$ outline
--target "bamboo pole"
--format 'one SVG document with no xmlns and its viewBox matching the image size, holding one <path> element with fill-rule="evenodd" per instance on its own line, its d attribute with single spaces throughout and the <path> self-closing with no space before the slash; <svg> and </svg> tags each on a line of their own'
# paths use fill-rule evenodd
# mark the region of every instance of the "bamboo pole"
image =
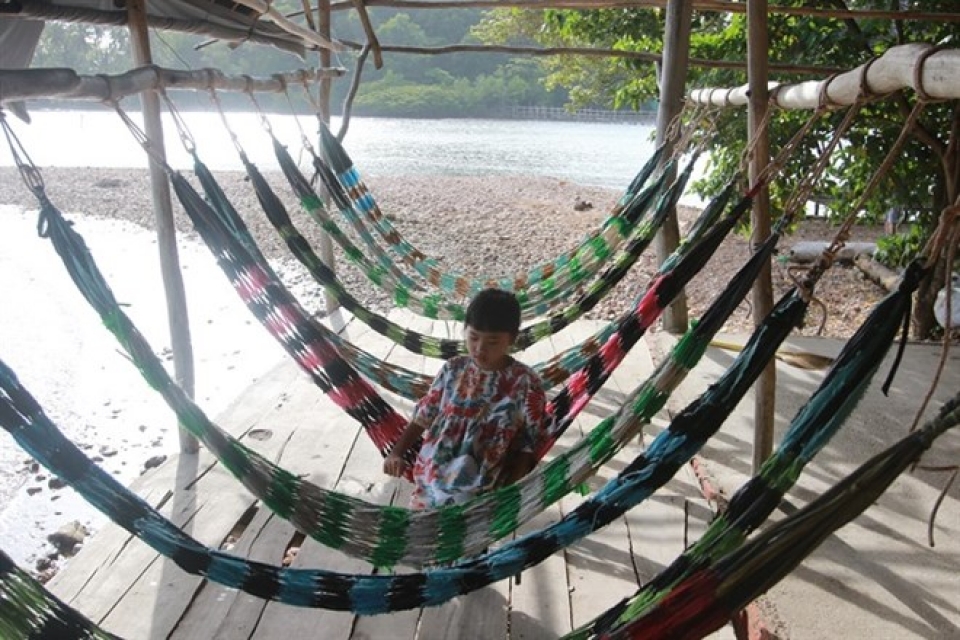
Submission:
<svg viewBox="0 0 960 640">
<path fill-rule="evenodd" d="M 176 381 L 188 396 L 194 397 L 194 366 L 186 299 L 179 261 L 169 185 L 165 171 L 159 162 L 165 160 L 165 153 L 158 95 L 152 91 L 144 91 L 140 96 L 143 113 L 145 133 L 157 159 L 149 157 L 152 197 L 156 225 L 162 277 L 165 289 L 175 376 Z M 136 65 L 147 65 L 152 63 L 144 0 L 129 0 L 127 4 L 132 47 Z M 180 450 L 184 453 L 196 453 L 199 449 L 198 440 L 181 427 L 179 431 Z"/>
<path fill-rule="evenodd" d="M 861 78 L 865 77 L 868 90 L 873 94 L 881 95 L 905 89 L 924 92 L 934 99 L 960 99 L 960 48 L 944 49 L 931 54 L 921 64 L 922 56 L 931 48 L 930 44 L 912 43 L 892 47 L 874 61 L 864 73 L 865 64 L 843 73 L 833 78 L 779 86 L 774 96 L 774 104 L 781 109 L 813 109 L 818 107 L 824 94 L 829 104 L 848 107 L 856 101 L 861 91 Z M 749 85 L 731 88 L 705 88 L 690 92 L 690 99 L 698 103 L 720 106 L 742 106 L 748 103 Z"/>
<path fill-rule="evenodd" d="M 117 75 L 80 75 L 70 69 L 54 68 L 43 68 L 8 70 L 0 70 L 0 103 L 41 98 L 58 98 L 76 100 L 97 100 L 118 99 L 160 88 L 169 89 L 193 89 L 205 91 L 212 88 L 222 91 L 232 91 L 279 92 L 284 90 L 284 86 L 325 77 L 335 77 L 345 74 L 345 69 L 320 69 L 278 74 L 265 78 L 256 78 L 248 76 L 228 76 L 215 69 L 182 70 L 170 69 L 148 64 Z"/>
<path fill-rule="evenodd" d="M 753 151 L 749 167 L 750 184 L 756 184 L 769 162 L 769 136 L 763 124 L 768 106 L 768 63 L 767 0 L 750 0 L 748 4 L 747 25 L 748 82 L 750 89 L 747 123 L 750 147 Z M 763 462 L 772 453 L 776 400 L 776 372 L 775 361 L 771 360 L 758 378 L 754 390 L 754 407 L 755 419 L 752 464 L 753 472 L 757 474 Z M 753 318 L 755 325 L 761 324 L 773 308 L 773 291 L 770 261 L 763 266 L 753 288 L 752 295 Z M 771 234 L 769 189 L 763 185 L 755 196 L 751 214 L 752 228 L 751 240 L 753 247 L 759 247 Z"/>
<path fill-rule="evenodd" d="M 323 77 L 320 81 L 320 88 L 318 104 L 320 111 L 318 115 L 328 127 L 329 126 L 331 113 L 330 107 L 331 89 L 331 80 Z M 332 240 L 327 233 L 322 233 L 319 242 L 319 253 L 321 260 L 331 271 L 335 271 L 335 257 Z M 331 14 L 329 0 L 318 0 L 317 6 L 318 16 L 318 30 L 324 37 L 329 37 L 331 26 Z M 339 307 L 339 300 L 324 288 L 325 309 L 327 314 L 334 313 Z M 331 64 L 331 52 L 325 49 L 320 51 L 321 66 L 326 67 Z"/>
<path fill-rule="evenodd" d="M 678 0 L 670 3 L 667 10 L 664 38 L 664 61 L 661 77 L 656 136 L 658 146 L 666 141 L 666 136 L 672 122 L 681 113 L 688 67 L 692 11 L 692 0 Z M 668 214 L 655 239 L 658 264 L 662 264 L 679 245 L 679 228 L 675 206 Z M 688 317 L 685 293 L 681 292 L 663 312 L 662 317 L 663 328 L 670 333 L 681 334 L 687 330 Z M 669 158 L 672 154 L 673 143 L 667 140 L 668 148 L 664 157 Z M 671 183 L 677 175 L 674 168 L 666 178 Z"/>
<path fill-rule="evenodd" d="M 367 6 L 414 9 L 487 8 L 566 9 L 667 8 L 673 0 L 364 0 Z M 949 23 L 960 22 L 960 12 L 927 12 L 920 10 L 890 10 L 825 8 L 797 6 L 768 5 L 768 13 L 781 15 L 844 19 L 879 19 Z M 750 1 L 736 0 L 694 0 L 692 8 L 697 11 L 743 14 L 749 11 Z M 349 9 L 353 0 L 341 0 L 332 4 L 333 11 Z"/>
</svg>

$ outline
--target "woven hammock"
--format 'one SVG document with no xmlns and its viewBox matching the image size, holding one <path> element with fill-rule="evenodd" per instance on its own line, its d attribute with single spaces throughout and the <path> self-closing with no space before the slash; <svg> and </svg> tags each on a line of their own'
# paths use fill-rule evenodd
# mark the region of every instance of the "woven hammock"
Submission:
<svg viewBox="0 0 960 640">
<path fill-rule="evenodd" d="M 433 377 L 380 359 L 357 347 L 331 331 L 327 337 L 335 346 L 344 359 L 366 377 L 384 388 L 410 400 L 416 400 L 424 395 L 432 382 Z M 541 362 L 531 365 L 548 389 L 567 380 L 573 373 L 587 365 L 590 358 L 597 353 L 616 331 L 618 325 L 628 320 L 637 310 L 646 290 L 630 303 L 628 310 L 617 320 L 608 324 L 593 335 L 586 338 L 580 343 Z M 702 212 L 687 237 L 661 265 L 655 277 L 668 273 L 687 255 L 692 247 L 698 245 L 706 233 L 716 222 L 728 202 L 734 183 L 730 183 Z M 749 200 L 742 200 L 735 211 L 745 211 L 749 204 Z"/>
<path fill-rule="evenodd" d="M 185 427 L 200 438 L 249 489 L 280 515 L 294 514 L 291 520 L 297 527 L 323 543 L 368 558 L 382 566 L 410 560 L 410 556 L 445 563 L 502 537 L 580 483 L 579 474 L 591 475 L 583 460 L 589 458 L 598 464 L 596 455 L 606 451 L 611 443 L 584 441 L 580 449 L 591 453 L 578 464 L 568 464 L 567 458 L 576 460 L 573 451 L 541 468 L 519 486 L 508 487 L 479 498 L 468 506 L 419 512 L 378 507 L 315 487 L 278 468 L 217 429 L 172 380 L 147 343 L 118 306 L 80 238 L 41 191 L 41 213 L 44 227 L 78 287 L 124 346 L 149 383 L 163 395 Z M 671 272 L 660 277 L 638 306 L 639 316 L 629 322 L 622 336 L 616 336 L 550 405 L 553 419 L 551 434 L 554 440 L 593 394 L 662 309 L 707 260 L 743 212 L 749 209 L 749 201 L 739 203 Z M 361 416 L 370 414 L 370 406 L 381 407 L 382 400 L 375 393 L 368 403 L 357 402 L 350 414 L 371 430 Z M 739 295 L 728 308 L 728 315 L 745 293 L 757 270 L 759 258 L 752 260 L 752 275 L 739 278 Z M 525 487 L 541 488 L 525 495 L 528 500 L 542 491 L 547 499 L 527 505 L 524 518 L 518 501 Z M 363 381 L 358 381 L 345 392 L 338 390 L 330 396 L 339 401 L 356 400 Z M 321 370 L 314 375 L 318 383 L 332 384 Z M 334 369 L 342 379 L 349 368 L 341 362 Z M 413 524 L 421 525 L 424 536 L 413 538 Z M 336 354 L 318 347 L 312 351 L 335 359 Z M 476 538 L 462 539 L 462 533 L 477 530 Z M 437 538 L 437 530 L 454 532 L 452 536 Z M 672 374 L 668 379 L 675 385 L 683 377 Z M 769 242 L 764 258 L 768 260 L 774 241 Z M 332 519 L 331 504 L 336 506 L 338 517 Z M 246 281 L 264 281 L 261 274 Z M 292 503 L 294 494 L 300 503 Z"/>
<path fill-rule="evenodd" d="M 435 259 L 431 259 L 412 247 L 380 212 L 373 198 L 359 179 L 341 182 L 344 170 L 353 165 L 344 150 L 325 127 L 321 125 L 321 143 L 331 159 L 331 166 L 326 165 L 315 153 L 313 157 L 315 170 L 343 216 L 362 234 L 371 250 L 376 246 L 369 233 L 360 231 L 365 228 L 358 212 L 369 217 L 373 225 L 381 234 L 395 253 L 429 283 L 440 290 L 454 293 L 462 299 L 469 298 L 490 284 L 509 290 L 525 290 L 530 284 L 550 275 L 569 261 L 569 255 L 563 255 L 558 260 L 536 268 L 525 274 L 501 280 L 480 278 L 472 279 L 460 274 L 444 273 Z M 630 185 L 614 212 L 622 215 L 627 212 L 620 210 L 640 192 L 641 185 L 647 181 L 646 168 Z"/>
<path fill-rule="evenodd" d="M 737 375 L 725 375 L 724 382 L 713 387 L 683 414 L 697 417 L 708 425 L 688 419 L 678 424 L 677 420 L 655 438 L 650 448 L 603 488 L 554 525 L 506 544 L 495 551 L 430 572 L 395 575 L 349 575 L 320 570 L 286 568 L 245 560 L 199 544 L 89 460 L 58 431 L 5 365 L 0 364 L 0 422 L 36 460 L 66 481 L 107 516 L 190 573 L 202 575 L 215 582 L 261 597 L 294 605 L 347 610 L 366 615 L 436 605 L 522 571 L 617 518 L 661 487 L 719 425 L 716 414 L 702 408 L 735 406 L 749 385 L 743 381 L 751 372 L 758 373 L 773 356 L 780 341 L 799 319 L 778 309 L 767 320 L 763 337 L 752 340 L 736 360 Z M 622 415 L 617 426 L 630 428 L 633 420 Z M 242 462 L 242 444 L 235 447 L 236 462 Z M 806 307 L 798 297 L 793 309 Z M 328 509 L 328 517 L 335 520 L 339 514 Z M 630 405 L 638 399 L 633 393 Z"/>
<path fill-rule="evenodd" d="M 765 534 L 744 546 L 735 554 L 722 559 L 714 569 L 702 571 L 684 584 L 686 588 L 658 607 L 656 630 L 651 630 L 649 617 L 604 638 L 654 638 L 658 632 L 667 638 L 701 638 L 718 629 L 749 602 L 770 588 L 791 571 L 828 536 L 865 511 L 905 469 L 916 463 L 937 437 L 960 424 L 960 397 L 959 393 L 942 406 L 937 416 L 918 430 L 870 460 L 813 503 L 774 526 Z M 94 623 L 66 605 L 20 569 L 0 550 L 0 631 L 3 637 L 43 640 L 48 638 L 113 639 L 117 637 L 100 630 Z"/>
<path fill-rule="evenodd" d="M 725 554 L 713 563 L 693 569 L 669 594 L 644 616 L 600 637 L 614 639 L 633 638 L 647 640 L 661 639 L 680 640 L 703 638 L 726 624 L 735 613 L 775 585 L 792 571 L 828 537 L 871 507 L 902 473 L 917 462 L 939 436 L 960 424 L 960 393 L 944 404 L 934 419 L 869 460 L 814 501 L 777 523 L 742 546 Z"/>
<path fill-rule="evenodd" d="M 624 242 L 642 235 L 637 228 L 659 193 L 663 190 L 666 177 L 675 165 L 671 162 L 655 181 L 644 189 L 624 197 L 617 209 L 595 233 L 573 250 L 557 259 L 549 274 L 538 273 L 543 269 L 534 269 L 538 274 L 537 280 L 516 291 L 522 318 L 530 318 L 545 314 L 571 296 L 580 285 L 595 275 Z M 277 156 L 282 169 L 303 207 L 326 229 L 332 229 L 335 238 L 348 255 L 363 256 L 326 214 L 319 198 L 299 170 L 286 150 L 274 139 Z M 461 302 L 450 302 L 448 296 L 461 297 L 456 292 L 425 294 L 408 289 L 397 283 L 389 292 L 400 307 L 406 307 L 419 314 L 429 318 L 451 317 L 461 321 L 465 316 L 465 308 Z M 318 258 L 303 254 L 309 247 L 287 217 L 275 220 L 268 211 L 268 216 L 296 257 L 312 271 Z M 377 272 L 366 274 L 382 287 L 385 279 L 382 265 L 376 265 Z M 334 193 L 341 195 L 337 202 L 341 209 L 351 207 L 344 195 L 334 187 Z M 642 229 L 648 234 L 659 223 L 651 221 Z M 322 284 L 326 285 L 326 280 L 314 273 L 314 277 Z M 486 284 L 497 286 L 502 283 L 491 281 Z M 300 247 L 294 248 L 291 244 L 294 240 Z M 636 251 L 633 245 L 625 251 Z M 439 282 L 447 281 L 442 275 Z M 690 179 L 687 171 L 684 180 Z"/>
<path fill-rule="evenodd" d="M 796 414 L 776 452 L 766 460 L 758 474 L 734 495 L 725 511 L 719 514 L 698 542 L 691 546 L 666 569 L 651 580 L 628 601 L 623 601 L 583 628 L 573 632 L 569 637 L 580 639 L 601 635 L 644 614 L 665 598 L 677 584 L 699 570 L 711 565 L 744 542 L 747 536 L 771 514 L 807 464 L 840 428 L 858 404 L 906 318 L 910 318 L 911 296 L 926 273 L 918 263 L 913 263 L 907 271 L 897 290 L 887 296 L 876 305 L 864 323 L 839 354 L 820 388 Z"/>
<path fill-rule="evenodd" d="M 285 238 L 290 249 L 308 268 L 310 272 L 349 312 L 376 331 L 412 352 L 432 357 L 447 358 L 467 353 L 463 340 L 444 339 L 426 335 L 402 327 L 383 316 L 369 310 L 345 289 L 332 271 L 324 265 L 303 237 L 294 228 L 282 203 L 253 165 L 244 159 L 261 205 L 271 222 Z M 619 283 L 649 244 L 662 223 L 680 196 L 695 164 L 691 161 L 681 176 L 661 198 L 651 219 L 638 226 L 634 237 L 615 262 L 569 306 L 545 319 L 520 329 L 514 344 L 514 350 L 519 351 L 561 330 L 595 307 L 605 295 Z M 232 206 L 223 206 L 217 195 L 222 193 L 209 171 L 194 154 L 196 172 L 215 211 L 226 229 L 246 248 L 257 246 L 242 220 Z M 656 189 L 652 186 L 643 196 L 636 199 L 639 208 L 646 209 L 656 193 Z M 259 264 L 266 264 L 259 252 L 251 249 L 250 254 Z"/>
<path fill-rule="evenodd" d="M 27 573 L 19 568 L 7 554 L 0 550 L 0 638 L 7 640 L 19 639 L 24 640 L 118 640 L 116 636 L 102 630 L 94 623 L 53 595 Z"/>
</svg>

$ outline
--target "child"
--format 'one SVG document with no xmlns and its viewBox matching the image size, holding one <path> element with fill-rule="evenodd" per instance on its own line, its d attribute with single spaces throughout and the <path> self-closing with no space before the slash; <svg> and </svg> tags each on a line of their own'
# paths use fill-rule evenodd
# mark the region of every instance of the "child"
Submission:
<svg viewBox="0 0 960 640">
<path fill-rule="evenodd" d="M 465 339 L 469 355 L 452 358 L 444 364 L 427 393 L 416 405 L 409 424 L 384 462 L 384 473 L 398 477 L 406 470 L 403 455 L 422 433 L 423 443 L 413 468 L 414 490 L 410 506 L 418 509 L 463 503 L 475 496 L 494 488 L 512 483 L 526 475 L 536 464 L 534 453 L 543 435 L 545 396 L 540 379 L 531 368 L 513 359 L 509 354 L 520 327 L 520 305 L 512 293 L 496 289 L 486 289 L 477 294 L 467 308 L 465 320 Z"/>
</svg>

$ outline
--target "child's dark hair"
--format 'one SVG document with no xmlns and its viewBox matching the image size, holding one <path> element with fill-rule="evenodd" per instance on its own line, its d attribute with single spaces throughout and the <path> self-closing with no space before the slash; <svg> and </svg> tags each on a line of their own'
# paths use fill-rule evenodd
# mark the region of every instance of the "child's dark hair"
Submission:
<svg viewBox="0 0 960 640">
<path fill-rule="evenodd" d="M 472 300 L 467 308 L 464 323 L 477 331 L 494 332 L 507 332 L 514 336 L 519 332 L 521 317 L 520 305 L 515 295 L 510 292 L 493 288 L 480 291 Z"/>
</svg>

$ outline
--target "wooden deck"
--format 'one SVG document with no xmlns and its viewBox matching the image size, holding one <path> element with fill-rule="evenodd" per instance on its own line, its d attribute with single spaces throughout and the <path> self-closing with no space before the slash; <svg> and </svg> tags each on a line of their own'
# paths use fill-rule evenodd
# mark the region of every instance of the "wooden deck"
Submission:
<svg viewBox="0 0 960 640">
<path fill-rule="evenodd" d="M 128 639 L 167 638 L 327 638 L 336 639 L 555 638 L 594 618 L 650 578 L 697 536 L 712 515 L 686 469 L 663 490 L 616 522 L 523 573 L 520 584 L 510 579 L 458 598 L 440 607 L 363 618 L 348 613 L 305 609 L 263 600 L 188 574 L 115 525 L 108 525 L 94 536 L 48 586 L 54 593 L 109 631 Z M 380 456 L 357 424 L 322 394 L 291 361 L 285 361 L 247 390 L 216 422 L 222 427 L 290 471 L 309 476 L 313 482 L 378 503 L 406 505 L 408 485 L 382 475 Z M 139 479 L 132 487 L 186 532 L 207 545 L 226 549 L 247 558 L 279 565 L 290 547 L 301 547 L 293 566 L 316 567 L 345 572 L 370 573 L 372 566 L 308 540 L 261 505 L 204 450 L 199 455 L 175 456 Z M 614 410 L 651 369 L 650 355 L 642 341 L 554 449 L 561 451 Z M 349 339 L 373 354 L 410 368 L 435 373 L 440 363 L 405 351 L 346 316 L 336 315 L 327 321 Z M 603 325 L 582 320 L 551 339 L 534 346 L 521 357 L 526 361 L 537 362 L 579 341 Z M 393 318 L 424 333 L 459 337 L 459 325 L 420 319 L 395 310 Z M 570 495 L 522 529 L 529 532 L 557 520 L 582 499 Z M 620 453 L 590 484 L 595 489 L 621 469 L 640 451 L 637 444 Z M 383 394 L 405 413 L 410 403 L 388 393 Z M 715 636 L 733 638 L 728 627 Z"/>
</svg>

